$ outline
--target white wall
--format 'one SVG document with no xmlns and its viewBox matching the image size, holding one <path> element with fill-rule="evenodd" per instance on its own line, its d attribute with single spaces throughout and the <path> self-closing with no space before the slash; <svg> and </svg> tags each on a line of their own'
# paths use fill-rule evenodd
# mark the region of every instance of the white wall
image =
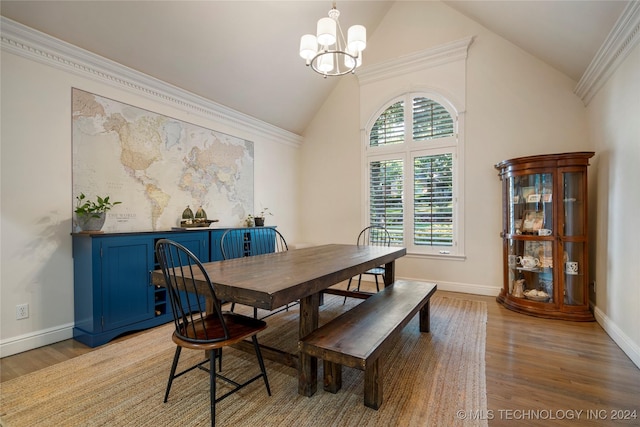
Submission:
<svg viewBox="0 0 640 427">
<path fill-rule="evenodd" d="M 370 38 L 369 46 L 364 52 L 364 64 L 373 64 L 469 37 L 475 37 L 468 51 L 467 66 L 465 166 L 465 201 L 466 257 L 465 261 L 443 260 L 408 255 L 397 262 L 397 274 L 402 277 L 437 281 L 440 289 L 444 289 L 496 295 L 502 285 L 501 208 L 500 182 L 493 164 L 507 158 L 546 153 L 591 150 L 586 128 L 586 112 L 581 100 L 572 93 L 576 82 L 440 2 L 396 2 Z M 360 90 L 353 77 L 343 79 L 305 132 L 305 143 L 302 149 L 303 192 L 299 197 L 310 226 L 300 229 L 304 240 L 312 242 L 355 242 L 364 217 L 360 138 L 357 115 L 360 108 Z M 374 111 L 382 105 L 367 105 L 364 110 Z"/>
<path fill-rule="evenodd" d="M 1 142 L 0 297 L 0 354 L 4 356 L 71 337 L 73 322 L 73 265 L 70 234 L 72 213 L 71 88 L 75 87 L 152 111 L 255 142 L 255 207 L 269 207 L 274 214 L 268 221 L 277 225 L 290 241 L 297 241 L 297 207 L 299 150 L 296 145 L 277 142 L 276 138 L 224 122 L 209 119 L 179 106 L 102 79 L 95 79 L 90 73 L 72 72 L 2 50 L 1 63 L 2 106 L 1 129 Z M 29 319 L 15 320 L 16 304 L 28 303 L 30 308 Z"/>
<path fill-rule="evenodd" d="M 639 43 L 591 101 L 587 107 L 589 121 L 590 137 L 598 154 L 595 162 L 595 187 L 592 195 L 597 200 L 596 207 L 590 214 L 595 231 L 591 244 L 592 264 L 595 268 L 596 295 L 596 318 L 640 368 L 640 272 L 640 191 L 638 187 L 640 180 L 640 50 Z"/>
</svg>

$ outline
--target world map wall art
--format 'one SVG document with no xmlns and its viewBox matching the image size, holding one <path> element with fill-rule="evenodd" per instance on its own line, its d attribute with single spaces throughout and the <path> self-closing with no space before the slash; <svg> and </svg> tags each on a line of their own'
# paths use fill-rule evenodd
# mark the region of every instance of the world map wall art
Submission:
<svg viewBox="0 0 640 427">
<path fill-rule="evenodd" d="M 254 161 L 254 146 L 252 142 L 208 129 L 77 89 L 72 88 L 72 99 L 73 198 L 83 193 L 89 198 L 109 196 L 111 200 L 123 202 L 109 212 L 103 231 L 110 232 L 122 232 L 167 230 L 178 225 L 183 211 L 189 205 L 194 212 L 201 206 L 206 211 L 208 218 L 220 220 L 217 224 L 225 226 L 239 226 L 253 209 Z"/>
</svg>

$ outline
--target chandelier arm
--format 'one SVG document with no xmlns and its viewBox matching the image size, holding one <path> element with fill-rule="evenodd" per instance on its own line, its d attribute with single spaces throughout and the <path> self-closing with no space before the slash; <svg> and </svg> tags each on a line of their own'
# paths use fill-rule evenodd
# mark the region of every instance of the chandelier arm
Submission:
<svg viewBox="0 0 640 427">
<path fill-rule="evenodd" d="M 331 76 L 339 76 L 344 75 L 355 72 L 357 57 L 347 52 L 343 51 L 339 51 L 334 49 L 335 50 L 321 50 L 311 59 L 309 64 L 314 71 L 324 76 L 324 77 Z M 335 55 L 335 61 L 337 62 L 339 58 L 343 60 L 342 62 L 344 65 L 344 57 L 348 57 L 352 58 L 352 66 L 341 70 L 338 64 L 334 69 L 329 72 L 325 72 L 319 69 L 318 60 L 325 55 Z"/>
</svg>

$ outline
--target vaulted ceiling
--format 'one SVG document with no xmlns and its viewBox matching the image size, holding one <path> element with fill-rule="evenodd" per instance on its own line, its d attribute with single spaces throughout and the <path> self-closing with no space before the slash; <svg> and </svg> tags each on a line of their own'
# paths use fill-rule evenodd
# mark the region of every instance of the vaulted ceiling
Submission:
<svg viewBox="0 0 640 427">
<path fill-rule="evenodd" d="M 4 1 L 0 2 L 0 12 L 3 16 L 210 100 L 297 134 L 301 134 L 338 81 L 323 78 L 307 69 L 297 53 L 300 35 L 313 31 L 317 20 L 332 7 L 328 1 Z M 449 0 L 444 3 L 514 43 L 578 82 L 628 2 L 611 0 L 539 1 L 469 1 Z M 338 1 L 341 25 L 345 28 L 354 24 L 364 24 L 370 36 L 395 1 Z"/>
</svg>

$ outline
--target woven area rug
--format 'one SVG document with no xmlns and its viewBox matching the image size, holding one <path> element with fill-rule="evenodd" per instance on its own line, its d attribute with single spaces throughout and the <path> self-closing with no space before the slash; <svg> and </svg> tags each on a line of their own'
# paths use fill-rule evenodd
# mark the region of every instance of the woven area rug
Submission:
<svg viewBox="0 0 640 427">
<path fill-rule="evenodd" d="M 297 371 L 267 360 L 267 367 L 272 393 L 270 398 L 260 380 L 217 404 L 217 425 L 222 426 L 454 426 L 488 425 L 484 420 L 462 420 L 457 415 L 459 410 L 468 413 L 486 413 L 485 351 L 487 308 L 484 302 L 437 296 L 431 298 L 431 333 L 419 334 L 417 316 L 405 328 L 397 343 L 384 360 L 384 402 L 378 411 L 363 406 L 363 372 L 343 367 L 343 388 L 335 395 L 322 390 L 322 363 L 319 363 L 319 388 L 313 397 L 297 395 Z M 0 384 L 0 424 L 7 427 L 49 426 L 204 426 L 209 424 L 208 373 L 197 370 L 175 380 L 167 404 L 162 401 L 175 346 L 170 339 L 171 323 L 36 372 Z M 298 306 L 267 318 L 269 327 L 258 336 L 261 343 L 291 350 L 296 348 Z M 223 370 L 230 377 L 248 378 L 257 372 L 256 356 L 229 348 L 224 354 Z M 321 324 L 360 301 L 349 299 L 344 306 L 340 297 L 327 295 L 321 310 Z M 184 350 L 180 363 L 184 366 L 202 357 L 201 352 Z"/>
</svg>

